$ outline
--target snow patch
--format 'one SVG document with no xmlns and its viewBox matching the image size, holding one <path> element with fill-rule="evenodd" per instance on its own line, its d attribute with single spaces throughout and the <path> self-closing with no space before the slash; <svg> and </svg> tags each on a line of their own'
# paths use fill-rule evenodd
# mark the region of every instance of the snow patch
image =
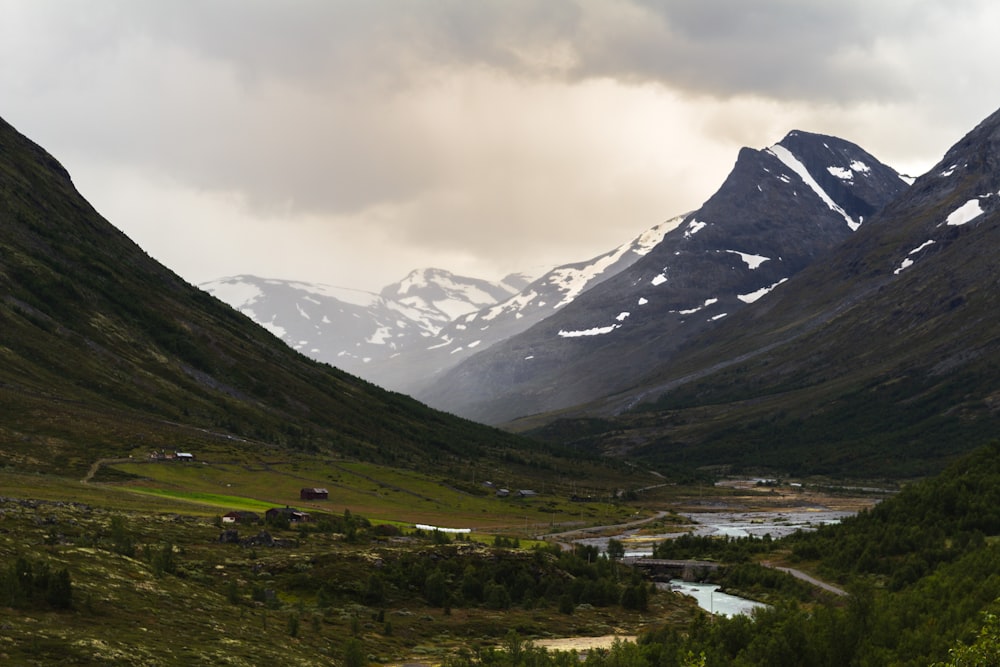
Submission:
<svg viewBox="0 0 1000 667">
<path fill-rule="evenodd" d="M 831 166 L 826 169 L 830 174 L 845 181 L 853 182 L 854 173 L 849 169 L 842 168 L 842 167 Z"/>
<path fill-rule="evenodd" d="M 666 282 L 667 282 L 667 278 L 662 272 L 656 276 L 650 281 L 653 286 L 657 286 Z"/>
<path fill-rule="evenodd" d="M 630 316 L 630 312 L 625 311 L 627 312 L 622 312 L 617 315 L 615 319 L 619 322 L 622 322 Z"/>
<path fill-rule="evenodd" d="M 910 255 L 917 253 L 922 250 L 931 245 L 935 244 L 935 240 L 929 240 L 915 248 L 908 253 Z"/>
<path fill-rule="evenodd" d="M 983 214 L 979 199 L 971 199 L 950 214 L 945 223 L 950 226 L 958 226 L 963 225 Z"/>
<path fill-rule="evenodd" d="M 595 327 L 590 329 L 584 330 L 569 331 L 561 330 L 558 333 L 559 336 L 565 338 L 592 336 L 601 335 L 610 333 L 621 326 L 619 323 L 602 327 Z"/>
<path fill-rule="evenodd" d="M 769 260 L 770 258 L 764 256 L 751 254 L 733 250 L 726 250 L 726 252 L 739 255 L 744 262 L 746 263 L 750 270 L 755 270 L 764 262 Z"/>
<path fill-rule="evenodd" d="M 695 219 L 692 219 L 684 233 L 684 237 L 689 238 L 703 229 L 707 226 L 706 222 L 699 221 Z"/>
<path fill-rule="evenodd" d="M 710 318 L 709 321 L 715 321 L 723 318 L 727 316 L 728 313 L 721 313 Z"/>
<path fill-rule="evenodd" d="M 392 337 L 391 328 L 383 326 L 378 328 L 371 336 L 366 339 L 366 342 L 370 344 L 383 345 L 387 343 Z"/>
<path fill-rule="evenodd" d="M 851 161 L 850 168 L 854 171 L 860 173 L 866 174 L 870 173 L 871 170 L 869 166 L 857 160 Z"/>
<path fill-rule="evenodd" d="M 648 299 L 644 298 L 645 297 L 640 297 L 637 302 L 639 306 L 645 305 L 648 304 Z"/>
<path fill-rule="evenodd" d="M 718 302 L 718 298 L 710 298 L 705 301 L 703 305 L 690 309 L 675 311 L 669 311 L 671 312 L 675 312 L 682 315 L 688 315 L 693 314 L 698 312 L 704 308 Z"/>
<path fill-rule="evenodd" d="M 737 295 L 737 298 L 747 304 L 753 303 L 771 291 L 780 284 L 787 281 L 787 277 L 767 287 L 765 287 L 747 294 Z"/>
</svg>

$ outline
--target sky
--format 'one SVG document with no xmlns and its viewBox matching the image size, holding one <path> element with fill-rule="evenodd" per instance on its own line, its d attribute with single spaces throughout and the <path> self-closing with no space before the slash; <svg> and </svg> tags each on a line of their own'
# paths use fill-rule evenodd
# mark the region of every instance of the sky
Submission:
<svg viewBox="0 0 1000 667">
<path fill-rule="evenodd" d="M 767 148 L 793 129 L 841 136 L 905 174 L 917 176 L 934 166 L 948 148 L 999 106 L 1000 4 L 990 0 L 660 0 L 43 0 L 0 0 L 0 116 L 59 159 L 95 208 L 154 257 L 193 284 L 244 273 L 378 291 L 417 268 L 434 267 L 493 280 L 515 271 L 538 275 L 556 265 L 588 259 L 622 244 L 663 220 L 698 207 L 722 184 L 742 146 Z"/>
</svg>

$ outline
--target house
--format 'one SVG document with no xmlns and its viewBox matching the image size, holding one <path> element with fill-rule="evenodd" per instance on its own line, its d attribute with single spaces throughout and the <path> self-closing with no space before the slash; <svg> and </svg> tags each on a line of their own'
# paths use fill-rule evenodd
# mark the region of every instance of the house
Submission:
<svg viewBox="0 0 1000 667">
<path fill-rule="evenodd" d="M 328 499 L 328 490 L 325 488 L 302 488 L 300 491 L 300 500 L 324 500 Z"/>
<path fill-rule="evenodd" d="M 517 492 L 519 497 L 524 498 L 533 497 L 538 494 L 534 490 L 522 489 Z"/>
<path fill-rule="evenodd" d="M 503 488 L 496 490 L 496 497 L 500 497 L 503 498 L 508 497 L 510 493 L 509 489 Z"/>
<path fill-rule="evenodd" d="M 192 453 L 184 452 L 175 452 L 174 459 L 180 461 L 193 461 L 195 458 Z"/>
<path fill-rule="evenodd" d="M 265 514 L 265 519 L 269 522 L 273 522 L 282 518 L 286 519 L 290 523 L 310 522 L 310 517 L 308 513 L 287 506 L 282 508 L 272 508 L 267 510 Z"/>
<path fill-rule="evenodd" d="M 257 523 L 260 521 L 260 517 L 257 513 L 249 511 L 232 511 L 222 516 L 222 523 Z"/>
</svg>

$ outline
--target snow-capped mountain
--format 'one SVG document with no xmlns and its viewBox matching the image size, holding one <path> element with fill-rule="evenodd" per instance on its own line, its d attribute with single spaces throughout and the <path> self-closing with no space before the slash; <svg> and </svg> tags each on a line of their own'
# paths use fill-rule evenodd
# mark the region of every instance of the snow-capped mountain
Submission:
<svg viewBox="0 0 1000 667">
<path fill-rule="evenodd" d="M 761 151 L 744 147 L 724 184 L 700 209 L 688 215 L 644 257 L 530 329 L 466 360 L 416 395 L 432 405 L 476 419 L 497 423 L 525 415 L 568 407 L 624 389 L 686 342 L 738 310 L 759 300 L 849 236 L 908 185 L 901 176 L 856 145 L 834 137 L 794 131 L 777 144 Z"/>
<path fill-rule="evenodd" d="M 354 289 L 286 280 L 278 280 L 246 275 L 223 278 L 199 285 L 205 290 L 237 309 L 307 356 L 369 379 L 366 369 L 371 363 L 386 359 L 435 335 L 455 317 L 492 305 L 516 292 L 526 282 L 522 276 L 513 275 L 498 283 L 458 276 L 438 269 L 425 269 L 412 272 L 400 282 L 386 287 L 380 294 Z"/>
<path fill-rule="evenodd" d="M 524 331 L 571 303 L 583 293 L 626 269 L 651 251 L 663 238 L 665 234 L 681 223 L 683 215 L 656 225 L 621 246 L 589 260 L 561 266 L 551 270 L 506 300 L 457 317 L 417 347 L 409 348 L 368 372 L 385 385 L 411 394 L 431 382 L 443 372 L 470 356 Z"/>
<path fill-rule="evenodd" d="M 569 303 L 590 288 L 625 269 L 652 250 L 683 219 L 679 217 L 651 227 L 631 241 L 590 260 L 557 267 L 531 283 L 525 274 L 511 274 L 498 283 L 455 275 L 439 269 L 415 270 L 402 280 L 375 293 L 317 284 L 243 276 L 223 278 L 200 286 L 236 308 L 309 357 L 336 366 L 385 387 L 410 393 L 468 356 L 523 331 Z"/>
</svg>

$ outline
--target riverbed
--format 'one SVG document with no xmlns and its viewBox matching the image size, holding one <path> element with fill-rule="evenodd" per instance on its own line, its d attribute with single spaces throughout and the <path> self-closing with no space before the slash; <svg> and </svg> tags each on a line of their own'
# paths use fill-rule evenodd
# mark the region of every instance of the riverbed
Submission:
<svg viewBox="0 0 1000 667">
<path fill-rule="evenodd" d="M 695 598 L 700 607 L 712 614 L 730 617 L 735 615 L 750 614 L 756 609 L 766 607 L 763 603 L 720 592 L 720 586 L 714 584 L 686 582 L 675 578 L 668 583 L 656 583 L 657 589 L 672 591 Z"/>
<path fill-rule="evenodd" d="M 638 557 L 651 556 L 655 545 L 665 540 L 672 539 L 684 534 L 725 536 L 732 537 L 762 537 L 769 534 L 774 540 L 801 530 L 805 531 L 814 530 L 822 525 L 837 523 L 856 512 L 818 508 L 798 508 L 785 510 L 748 511 L 684 512 L 679 513 L 694 524 L 688 531 L 653 534 L 648 534 L 638 527 L 626 530 L 614 537 L 623 543 L 626 556 Z M 573 539 L 574 543 L 595 546 L 602 552 L 606 551 L 610 536 Z"/>
</svg>

